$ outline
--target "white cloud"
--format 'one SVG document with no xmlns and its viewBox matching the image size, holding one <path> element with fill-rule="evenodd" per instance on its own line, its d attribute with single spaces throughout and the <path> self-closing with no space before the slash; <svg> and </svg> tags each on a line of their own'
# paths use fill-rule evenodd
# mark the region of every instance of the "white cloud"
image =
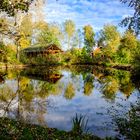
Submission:
<svg viewBox="0 0 140 140">
<path fill-rule="evenodd" d="M 91 1 L 85 0 L 72 0 L 74 1 L 68 0 L 61 0 L 57 1 L 53 0 L 48 0 L 48 2 L 44 10 L 45 10 L 46 16 L 46 21 L 50 22 L 55 21 L 60 23 L 65 21 L 67 19 L 72 19 L 76 24 L 77 28 L 80 28 L 87 24 L 91 24 L 94 28 L 95 31 L 97 31 L 102 28 L 104 24 L 109 23 L 115 24 L 117 25 L 125 15 L 131 15 L 133 12 L 133 10 L 122 4 L 119 1 L 115 0 L 99 0 L 101 1 L 93 0 L 89 0 Z"/>
</svg>

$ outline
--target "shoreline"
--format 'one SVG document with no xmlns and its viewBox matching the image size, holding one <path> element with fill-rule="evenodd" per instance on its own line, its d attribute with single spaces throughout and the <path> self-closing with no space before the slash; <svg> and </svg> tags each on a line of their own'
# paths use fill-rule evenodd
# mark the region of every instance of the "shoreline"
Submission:
<svg viewBox="0 0 140 140">
<path fill-rule="evenodd" d="M 10 119 L 8 118 L 0 118 L 0 139 L 28 139 L 32 140 L 34 139 L 39 140 L 37 139 L 44 140 L 57 140 L 55 139 L 62 140 L 102 140 L 102 139 L 96 136 L 89 133 L 81 133 L 83 134 L 76 132 L 78 131 L 71 131 L 67 132 L 63 130 L 59 130 L 55 128 L 49 128 L 46 126 L 42 126 L 34 124 L 27 123 Z"/>
<path fill-rule="evenodd" d="M 95 66 L 93 65 L 105 67 L 108 68 L 106 67 L 110 68 L 114 68 L 120 70 L 124 70 L 129 71 L 133 70 L 132 66 L 130 65 L 120 65 L 116 64 L 118 65 L 106 66 L 102 64 L 94 63 L 74 63 L 72 64 L 66 64 L 68 65 L 58 64 L 47 65 L 41 64 L 43 65 L 38 65 L 24 64 L 4 64 L 0 65 L 0 69 L 13 69 L 11 68 L 21 69 L 33 67 L 37 67 L 42 66 L 42 67 L 55 66 L 67 66 L 74 65 L 79 66 L 77 65 L 82 66 L 89 66 L 87 65 L 91 66 Z"/>
</svg>

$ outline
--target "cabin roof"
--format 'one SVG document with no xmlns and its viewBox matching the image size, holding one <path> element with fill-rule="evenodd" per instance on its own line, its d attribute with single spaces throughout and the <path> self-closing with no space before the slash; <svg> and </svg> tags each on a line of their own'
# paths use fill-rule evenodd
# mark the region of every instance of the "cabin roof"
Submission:
<svg viewBox="0 0 140 140">
<path fill-rule="evenodd" d="M 50 49 L 51 51 L 53 47 L 54 50 L 58 50 L 62 52 L 63 52 L 58 46 L 54 44 L 50 44 L 50 45 L 43 47 L 30 47 L 23 50 L 25 52 L 35 52 L 48 50 Z"/>
</svg>

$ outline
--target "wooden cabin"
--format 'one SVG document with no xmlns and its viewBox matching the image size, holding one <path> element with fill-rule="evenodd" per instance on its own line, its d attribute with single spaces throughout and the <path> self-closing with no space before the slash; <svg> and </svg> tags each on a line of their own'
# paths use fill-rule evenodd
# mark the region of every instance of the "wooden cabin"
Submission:
<svg viewBox="0 0 140 140">
<path fill-rule="evenodd" d="M 28 72 L 30 73 L 27 72 L 26 74 L 22 74 L 20 75 L 25 76 L 29 78 L 30 79 L 38 80 L 43 81 L 44 81 L 54 84 L 58 82 L 56 81 L 59 81 L 63 76 L 63 75 L 55 73 L 51 74 L 46 74 L 48 73 L 44 74 L 46 73 L 32 73 Z"/>
<path fill-rule="evenodd" d="M 58 46 L 54 44 L 51 44 L 45 47 L 30 47 L 23 50 L 24 53 L 29 57 L 44 56 L 48 56 L 46 55 L 53 54 L 62 53 L 63 52 Z"/>
</svg>

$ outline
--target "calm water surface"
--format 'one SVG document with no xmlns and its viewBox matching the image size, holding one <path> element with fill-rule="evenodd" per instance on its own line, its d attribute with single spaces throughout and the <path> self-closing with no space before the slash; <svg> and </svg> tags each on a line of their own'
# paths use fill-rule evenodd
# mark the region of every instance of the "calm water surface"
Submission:
<svg viewBox="0 0 140 140">
<path fill-rule="evenodd" d="M 74 66 L 72 67 L 44 67 L 30 68 L 22 70 L 0 70 L 0 117 L 4 116 L 25 121 L 28 123 L 33 123 L 41 125 L 46 125 L 49 127 L 67 131 L 71 130 L 72 126 L 72 118 L 77 114 L 75 113 L 85 115 L 88 120 L 88 126 L 89 132 L 101 137 L 112 136 L 117 135 L 116 128 L 114 124 L 112 124 L 112 114 L 117 110 L 120 114 L 128 111 L 131 103 L 134 105 L 139 95 L 139 92 L 132 81 L 130 72 L 112 69 L 105 69 L 97 67 L 81 67 Z"/>
</svg>

